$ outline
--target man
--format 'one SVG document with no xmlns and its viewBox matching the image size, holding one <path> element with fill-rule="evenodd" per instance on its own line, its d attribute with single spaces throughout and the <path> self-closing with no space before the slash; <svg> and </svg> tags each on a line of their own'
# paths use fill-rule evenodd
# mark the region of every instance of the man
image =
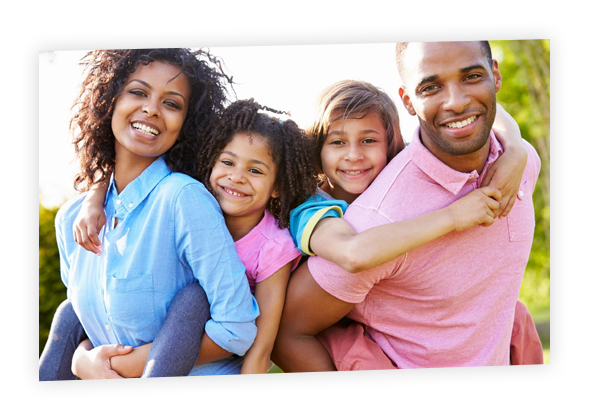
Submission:
<svg viewBox="0 0 594 412">
<path fill-rule="evenodd" d="M 338 343 L 355 335 L 353 349 L 363 355 L 366 344 L 373 351 L 378 345 L 394 367 L 405 368 L 491 365 L 505 365 L 510 363 L 510 343 L 515 307 L 534 232 L 534 211 L 531 197 L 540 168 L 540 161 L 534 149 L 527 142 L 528 160 L 514 207 L 508 215 L 487 228 L 477 227 L 461 232 L 453 232 L 373 269 L 355 274 L 348 273 L 331 263 L 317 257 L 310 258 L 305 269 L 296 272 L 291 279 L 273 359 L 285 371 L 335 370 Z M 344 217 L 357 232 L 382 224 L 412 218 L 444 207 L 480 185 L 489 167 L 502 154 L 502 147 L 491 131 L 496 109 L 496 94 L 501 86 L 501 76 L 487 42 L 449 42 L 445 43 L 402 43 L 397 46 L 397 63 L 403 83 L 399 94 L 408 112 L 418 117 L 420 125 L 411 144 L 388 165 L 369 188 L 349 207 Z M 313 336 L 348 315 L 354 324 L 322 338 L 325 346 Z"/>
</svg>

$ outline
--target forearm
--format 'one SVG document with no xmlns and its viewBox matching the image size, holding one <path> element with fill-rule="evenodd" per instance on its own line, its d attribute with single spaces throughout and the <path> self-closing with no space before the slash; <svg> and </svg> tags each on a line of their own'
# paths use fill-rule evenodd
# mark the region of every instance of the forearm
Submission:
<svg viewBox="0 0 594 412">
<path fill-rule="evenodd" d="M 223 359 L 232 355 L 232 353 L 227 351 L 219 346 L 205 333 L 202 339 L 200 353 L 197 360 L 196 365 L 200 365 L 210 363 L 218 360 Z"/>
<path fill-rule="evenodd" d="M 310 335 L 297 333 L 289 330 L 281 330 L 278 335 L 274 350 L 272 353 L 272 360 L 279 368 L 285 372 L 311 372 L 336 371 L 336 368 L 330 356 L 324 347 L 314 336 Z"/>
<path fill-rule="evenodd" d="M 342 219 L 325 219 L 318 224 L 312 235 L 311 242 L 312 250 L 319 256 L 337 264 L 349 272 L 354 273 L 369 269 L 397 258 L 397 257 L 429 242 L 454 230 L 455 226 L 452 217 L 447 208 L 445 208 L 410 219 L 378 226 L 359 233 L 345 228 L 348 223 Z"/>
<path fill-rule="evenodd" d="M 298 268 L 292 275 L 287 291 L 287 295 L 279 330 L 272 354 L 272 359 L 284 372 L 332 371 L 336 369 L 329 354 L 324 347 L 314 336 L 321 331 L 334 324 L 347 314 L 355 305 L 342 301 L 329 294 L 321 288 L 313 278 L 306 263 Z"/>
<path fill-rule="evenodd" d="M 258 374 L 267 373 L 270 362 L 272 348 L 266 351 L 259 350 L 256 348 L 251 348 L 245 356 L 243 364 L 241 371 L 241 374 Z"/>
<path fill-rule="evenodd" d="M 111 368 L 124 378 L 138 378 L 142 375 L 152 343 L 147 344 L 133 349 L 129 354 L 111 357 Z"/>
</svg>

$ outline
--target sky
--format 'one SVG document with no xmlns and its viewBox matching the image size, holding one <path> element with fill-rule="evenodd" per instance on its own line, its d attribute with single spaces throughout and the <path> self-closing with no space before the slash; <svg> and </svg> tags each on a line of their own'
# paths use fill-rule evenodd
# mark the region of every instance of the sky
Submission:
<svg viewBox="0 0 594 412">
<path fill-rule="evenodd" d="M 211 47 L 210 52 L 224 61 L 224 69 L 236 82 L 235 90 L 238 99 L 253 98 L 262 105 L 291 113 L 291 118 L 304 128 L 312 121 L 313 105 L 315 98 L 324 88 L 337 81 L 346 79 L 365 80 L 384 90 L 396 103 L 401 119 L 401 127 L 405 141 L 409 139 L 418 122 L 405 111 L 398 94 L 399 81 L 394 54 L 395 43 L 377 43 L 371 44 L 307 45 L 241 47 Z M 45 207 L 59 206 L 66 200 L 76 195 L 72 184 L 77 168 L 69 130 L 70 108 L 82 79 L 82 69 L 78 63 L 87 51 L 56 50 L 39 53 L 39 180 L 40 200 Z M 196 48 L 201 46 L 189 44 L 185 47 Z"/>
</svg>

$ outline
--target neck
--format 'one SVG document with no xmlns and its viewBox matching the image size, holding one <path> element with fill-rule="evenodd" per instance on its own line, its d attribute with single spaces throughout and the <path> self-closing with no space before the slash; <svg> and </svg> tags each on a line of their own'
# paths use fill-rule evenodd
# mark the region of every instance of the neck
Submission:
<svg viewBox="0 0 594 412">
<path fill-rule="evenodd" d="M 258 225 L 263 218 L 265 212 L 263 211 L 258 214 L 254 214 L 247 216 L 231 216 L 223 213 L 226 225 L 235 243 L 236 242 L 248 234 L 252 229 Z"/>
<path fill-rule="evenodd" d="M 420 139 L 421 143 L 435 156 L 442 162 L 449 167 L 457 171 L 464 173 L 470 173 L 476 170 L 479 174 L 483 170 L 488 158 L 490 150 L 490 137 L 481 148 L 474 152 L 462 155 L 451 154 L 444 151 L 429 138 L 424 139 L 422 130 L 421 128 Z"/>
<path fill-rule="evenodd" d="M 149 166 L 158 158 L 142 157 L 138 162 L 138 157 L 134 157 L 134 159 L 129 158 L 129 156 L 122 155 L 118 156 L 116 152 L 116 159 L 114 171 L 114 181 L 118 193 L 122 193 L 129 183 L 138 177 Z"/>
<path fill-rule="evenodd" d="M 353 202 L 358 198 L 360 194 L 355 194 L 345 191 L 342 187 L 333 184 L 327 179 L 321 184 L 320 189 L 327 193 L 335 199 L 338 200 L 342 200 L 346 202 L 350 205 Z"/>
</svg>

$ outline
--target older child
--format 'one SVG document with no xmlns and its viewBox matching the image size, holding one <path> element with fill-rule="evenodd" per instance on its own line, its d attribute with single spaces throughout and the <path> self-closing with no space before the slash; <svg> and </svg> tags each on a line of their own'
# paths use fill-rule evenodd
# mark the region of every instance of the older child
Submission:
<svg viewBox="0 0 594 412">
<path fill-rule="evenodd" d="M 85 188 L 111 175 L 105 201 L 106 225 L 99 235 L 103 244 L 103 255 L 96 256 L 79 247 L 72 227 L 84 199 L 84 194 L 66 203 L 56 215 L 56 229 L 61 261 L 61 273 L 72 309 L 84 327 L 84 334 L 78 333 L 74 339 L 89 336 L 81 345 L 81 362 L 72 371 L 80 377 L 120 377 L 112 370 L 120 357 L 108 358 L 106 348 L 125 344 L 124 352 L 153 341 L 177 292 L 186 285 L 199 284 L 204 292 L 200 300 L 205 306 L 199 320 L 206 332 L 197 345 L 201 347 L 198 362 L 208 363 L 210 373 L 223 373 L 251 346 L 256 334 L 255 320 L 258 310 L 219 207 L 212 195 L 195 179 L 198 139 L 208 124 L 223 107 L 227 77 L 219 69 L 216 59 L 204 52 L 185 49 L 148 49 L 144 50 L 104 50 L 88 53 L 85 62 L 87 68 L 72 123 L 80 129 L 74 141 L 81 168 L 75 186 Z M 60 327 L 59 319 L 53 327 L 40 361 L 40 380 L 71 378 L 57 375 L 68 371 L 59 366 L 68 355 L 74 341 L 68 339 L 69 329 Z"/>
</svg>

